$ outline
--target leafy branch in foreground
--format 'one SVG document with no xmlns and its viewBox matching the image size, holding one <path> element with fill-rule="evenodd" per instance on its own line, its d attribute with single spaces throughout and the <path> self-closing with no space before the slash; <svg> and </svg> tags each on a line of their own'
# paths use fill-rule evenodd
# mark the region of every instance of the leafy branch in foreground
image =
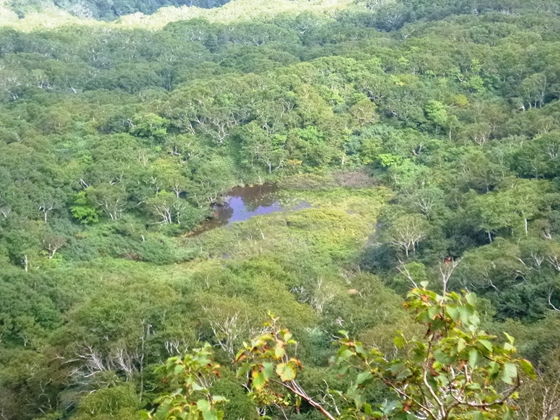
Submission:
<svg viewBox="0 0 560 420">
<path fill-rule="evenodd" d="M 402 335 L 397 336 L 393 342 L 401 351 L 402 357 L 389 360 L 377 349 L 366 350 L 361 343 L 346 337 L 341 340 L 336 362 L 342 374 L 352 369 L 359 371 L 356 381 L 349 391 L 360 411 L 374 418 L 381 418 L 387 413 L 377 412 L 365 401 L 363 392 L 372 381 L 380 380 L 393 390 L 400 398 L 392 406 L 395 411 L 406 415 L 407 419 L 511 419 L 521 382 L 520 370 L 530 377 L 535 377 L 535 372 L 530 362 L 516 357 L 513 337 L 505 334 L 507 340 L 502 346 L 496 343 L 497 337 L 488 334 L 479 328 L 480 321 L 475 308 L 476 298 L 474 294 L 445 293 L 441 295 L 426 289 L 424 283 L 423 288 L 416 288 L 409 293 L 405 306 L 415 314 L 415 320 L 427 327 L 426 336 L 420 340 L 408 340 Z"/>
<path fill-rule="evenodd" d="M 302 363 L 296 358 L 288 354 L 288 350 L 296 346 L 297 342 L 292 338 L 292 334 L 286 329 L 278 327 L 276 318 L 271 316 L 271 320 L 264 325 L 270 331 L 244 344 L 244 348 L 238 352 L 235 362 L 241 365 L 236 374 L 241 377 L 247 376 L 248 381 L 247 386 L 256 403 L 260 405 L 270 405 L 278 408 L 282 411 L 284 407 L 294 405 L 298 411 L 302 401 L 316 409 L 329 419 L 333 420 L 336 418 L 326 410 L 323 405 L 309 396 L 296 379 L 297 372 L 302 369 Z"/>
<path fill-rule="evenodd" d="M 522 371 L 529 377 L 534 378 L 536 372 L 530 362 L 517 357 L 513 338 L 505 333 L 507 341 L 502 345 L 496 343 L 497 337 L 486 333 L 480 327 L 480 320 L 475 308 L 476 298 L 474 294 L 444 293 L 440 295 L 428 289 L 424 282 L 421 288 L 415 288 L 408 295 L 405 307 L 415 315 L 415 321 L 428 328 L 423 339 L 407 339 L 402 333 L 393 340 L 400 353 L 398 357 L 390 359 L 378 349 L 365 349 L 361 342 L 351 340 L 344 331 L 338 342 L 339 350 L 332 363 L 341 375 L 358 374 L 348 390 L 319 398 L 311 397 L 296 379 L 302 368 L 300 361 L 294 356 L 297 343 L 287 329 L 279 327 L 274 317 L 266 324 L 267 332 L 246 343 L 236 356 L 239 377 L 246 378 L 246 388 L 260 407 L 275 407 L 283 412 L 290 406 L 298 411 L 303 402 L 315 409 L 328 419 L 408 419 L 459 420 L 510 419 L 515 411 Z M 199 419 L 201 414 L 205 420 L 222 418 L 223 414 L 214 405 L 225 400 L 220 397 L 211 397 L 201 378 L 216 371 L 216 365 L 211 362 L 209 350 L 208 346 L 181 362 L 176 357 L 167 362 L 166 371 L 173 379 L 182 378 L 183 386 L 171 395 L 160 398 L 156 403 L 160 405 L 153 419 Z M 367 390 L 376 383 L 381 383 L 393 390 L 394 400 L 378 404 L 367 399 Z M 334 415 L 324 403 L 328 397 L 333 401 L 342 401 L 340 408 L 334 403 Z M 193 394 L 198 393 L 206 397 L 194 403 Z"/>
<path fill-rule="evenodd" d="M 155 412 L 144 413 L 144 418 L 155 420 L 222 420 L 225 413 L 219 409 L 219 405 L 227 401 L 224 397 L 212 395 L 209 389 L 214 381 L 219 375 L 219 364 L 212 361 L 212 353 L 210 345 L 206 344 L 202 348 L 193 350 L 182 359 L 175 357 L 168 359 L 165 365 L 159 368 L 166 378 L 176 390 L 170 394 L 162 396 L 154 401 L 159 406 Z"/>
</svg>

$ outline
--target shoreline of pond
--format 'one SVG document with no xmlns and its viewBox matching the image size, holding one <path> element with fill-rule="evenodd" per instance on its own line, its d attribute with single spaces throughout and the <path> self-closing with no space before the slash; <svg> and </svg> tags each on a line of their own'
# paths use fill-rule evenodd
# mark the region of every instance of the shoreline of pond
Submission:
<svg viewBox="0 0 560 420">
<path fill-rule="evenodd" d="M 276 183 L 267 182 L 260 184 L 250 184 L 242 186 L 235 186 L 224 195 L 222 201 L 212 204 L 213 215 L 205 220 L 194 230 L 183 236 L 188 237 L 194 237 L 211 230 L 221 227 L 228 226 L 233 223 L 245 221 L 257 216 L 287 211 L 295 211 L 311 207 L 311 205 L 304 200 L 300 200 L 294 205 L 286 205 L 280 203 L 282 189 Z"/>
</svg>

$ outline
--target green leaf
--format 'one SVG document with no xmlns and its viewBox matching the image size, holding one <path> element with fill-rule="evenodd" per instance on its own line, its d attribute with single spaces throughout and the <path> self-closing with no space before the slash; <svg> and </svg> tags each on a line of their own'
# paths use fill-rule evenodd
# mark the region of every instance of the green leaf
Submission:
<svg viewBox="0 0 560 420">
<path fill-rule="evenodd" d="M 493 351 L 493 347 L 492 343 L 486 340 L 479 340 L 479 343 L 483 345 L 489 352 L 491 352 Z"/>
<path fill-rule="evenodd" d="M 174 375 L 177 375 L 185 371 L 185 366 L 181 364 L 179 364 L 175 366 L 173 372 Z"/>
<path fill-rule="evenodd" d="M 207 389 L 203 387 L 196 382 L 193 382 L 191 386 L 194 392 L 195 391 L 204 391 Z"/>
<path fill-rule="evenodd" d="M 466 347 L 466 342 L 463 338 L 459 338 L 458 342 L 457 343 L 457 349 L 458 353 L 462 352 Z"/>
<path fill-rule="evenodd" d="M 248 363 L 243 365 L 237 370 L 236 374 L 238 377 L 243 376 L 247 373 L 252 369 L 252 366 Z"/>
<path fill-rule="evenodd" d="M 504 346 L 503 347 L 505 351 L 511 352 L 515 350 L 515 346 L 514 348 L 510 343 L 504 343 Z"/>
<path fill-rule="evenodd" d="M 428 309 L 428 314 L 431 320 L 432 318 L 432 321 L 439 312 L 439 307 L 435 306 L 433 306 Z"/>
<path fill-rule="evenodd" d="M 405 369 L 397 375 L 396 380 L 399 381 L 403 379 L 405 379 L 411 376 L 412 374 L 412 373 L 409 369 Z"/>
<path fill-rule="evenodd" d="M 346 360 L 353 356 L 354 355 L 353 352 L 348 349 L 345 349 L 341 351 L 340 350 L 338 355 L 339 359 Z"/>
<path fill-rule="evenodd" d="M 535 379 L 536 379 L 536 372 L 532 364 L 528 360 L 524 359 L 520 359 L 519 362 L 523 370 L 530 378 Z"/>
<path fill-rule="evenodd" d="M 405 365 L 405 363 L 400 361 L 393 362 L 395 363 L 391 365 L 389 369 L 392 374 L 395 375 L 397 374 L 404 369 Z"/>
<path fill-rule="evenodd" d="M 235 357 L 235 362 L 238 362 L 240 359 L 244 354 L 245 353 L 245 349 L 242 349 L 238 351 Z"/>
<path fill-rule="evenodd" d="M 497 362 L 493 361 L 488 364 L 489 369 L 488 370 L 488 374 L 490 378 L 495 379 L 500 369 L 500 365 Z"/>
<path fill-rule="evenodd" d="M 197 408 L 201 411 L 206 411 L 210 410 L 210 403 L 206 400 L 198 400 L 196 403 Z"/>
<path fill-rule="evenodd" d="M 264 362 L 263 365 L 264 369 L 263 372 L 265 380 L 268 381 L 272 375 L 274 371 L 274 367 L 273 363 L 268 362 Z"/>
<path fill-rule="evenodd" d="M 366 371 L 361 373 L 357 376 L 356 384 L 358 385 L 361 385 L 366 382 L 373 377 L 372 373 L 370 371 Z"/>
<path fill-rule="evenodd" d="M 260 390 L 263 389 L 266 383 L 266 380 L 263 372 L 257 371 L 253 371 L 252 378 L 252 385 L 256 390 Z"/>
<path fill-rule="evenodd" d="M 481 412 L 477 412 L 479 411 L 472 413 L 472 419 L 475 420 L 484 420 L 484 414 Z"/>
<path fill-rule="evenodd" d="M 359 357 L 359 355 L 365 356 L 366 355 L 366 351 L 361 343 L 356 343 L 355 349 L 356 353 Z"/>
<path fill-rule="evenodd" d="M 218 414 L 217 411 L 212 409 L 208 411 L 202 412 L 204 420 L 219 420 Z"/>
<path fill-rule="evenodd" d="M 413 352 L 411 356 L 411 361 L 417 363 L 419 363 L 425 360 L 426 356 L 426 347 L 423 343 L 419 342 L 416 343 L 416 348 L 413 349 Z"/>
<path fill-rule="evenodd" d="M 514 418 L 514 413 L 508 406 L 502 418 L 502 420 L 513 420 L 516 416 Z M 558 416 L 553 419 L 558 420 Z"/>
<path fill-rule="evenodd" d="M 504 334 L 507 338 L 510 344 L 513 345 L 515 340 L 512 336 L 505 332 L 504 333 Z"/>
<path fill-rule="evenodd" d="M 473 293 L 467 293 L 465 297 L 467 301 L 470 305 L 476 306 L 477 300 L 477 298 L 475 294 Z"/>
<path fill-rule="evenodd" d="M 473 313 L 469 318 L 469 325 L 472 327 L 477 327 L 480 323 L 480 319 L 477 313 Z"/>
<path fill-rule="evenodd" d="M 284 346 L 284 343 L 278 342 L 275 348 L 275 355 L 276 359 L 281 359 L 286 353 Z"/>
<path fill-rule="evenodd" d="M 510 385 L 514 385 L 514 378 L 517 378 L 517 368 L 515 364 L 510 362 L 505 362 L 503 367 L 502 376 L 502 381 Z"/>
<path fill-rule="evenodd" d="M 176 357 L 171 357 L 173 358 L 169 358 L 166 362 L 166 365 L 168 369 L 172 369 L 170 368 L 177 363 L 179 359 Z"/>
<path fill-rule="evenodd" d="M 435 360 L 440 363 L 443 364 L 450 364 L 454 361 L 453 360 L 450 355 L 443 351 L 439 350 L 437 350 L 434 354 Z"/>
<path fill-rule="evenodd" d="M 457 321 L 459 317 L 459 310 L 455 307 L 451 306 L 447 306 L 446 308 L 446 312 L 449 317 L 454 321 L 457 322 Z"/>
<path fill-rule="evenodd" d="M 204 419 L 207 420 L 217 420 L 217 418 L 216 414 L 208 401 L 204 399 L 201 399 L 196 402 L 197 407 L 203 415 Z"/>
<path fill-rule="evenodd" d="M 460 306 L 457 308 L 459 312 L 459 317 L 461 321 L 462 321 L 464 325 L 468 325 L 470 322 L 471 317 L 474 313 L 473 309 L 471 307 L 465 306 Z"/>
<path fill-rule="evenodd" d="M 479 352 L 475 349 L 473 349 L 469 351 L 469 364 L 472 369 L 474 369 L 476 368 L 477 360 L 478 362 Z"/>
<path fill-rule="evenodd" d="M 403 348 L 405 344 L 405 338 L 399 335 L 394 338 L 394 342 L 395 346 L 399 349 L 401 349 Z"/>
<path fill-rule="evenodd" d="M 388 401 L 380 407 L 385 415 L 389 415 L 399 408 L 402 408 L 401 402 L 393 400 L 394 401 Z"/>
<path fill-rule="evenodd" d="M 279 363 L 276 368 L 276 372 L 280 377 L 283 382 L 294 380 L 296 376 L 296 370 L 291 364 L 287 363 Z"/>
</svg>

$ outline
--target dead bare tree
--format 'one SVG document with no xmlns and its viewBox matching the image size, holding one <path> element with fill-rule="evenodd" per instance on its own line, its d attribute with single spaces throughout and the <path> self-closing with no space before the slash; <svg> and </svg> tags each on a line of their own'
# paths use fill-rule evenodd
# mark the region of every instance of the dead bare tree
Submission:
<svg viewBox="0 0 560 420">
<path fill-rule="evenodd" d="M 237 312 L 229 314 L 218 314 L 213 310 L 206 306 L 201 307 L 207 316 L 206 320 L 215 337 L 217 345 L 233 359 L 235 356 L 237 347 L 241 338 L 249 335 L 249 320 L 247 316 L 244 316 Z"/>
<path fill-rule="evenodd" d="M 552 302 L 552 298 L 554 291 L 551 289 L 548 294 L 548 301 L 549 305 L 552 309 L 553 311 L 560 312 L 560 308 L 556 307 Z"/>
<path fill-rule="evenodd" d="M 55 209 L 55 205 L 52 203 L 46 203 L 41 205 L 40 205 L 38 209 L 42 212 L 44 213 L 44 223 L 46 224 L 48 220 L 48 213 L 53 210 Z"/>
<path fill-rule="evenodd" d="M 451 259 L 447 259 L 444 263 L 439 263 L 439 269 L 441 276 L 443 293 L 444 297 L 447 293 L 449 280 L 456 268 L 459 264 L 461 260 L 459 259 L 455 260 Z"/>
<path fill-rule="evenodd" d="M 48 235 L 43 241 L 43 245 L 45 249 L 49 254 L 49 259 L 51 259 L 55 256 L 56 252 L 66 244 L 66 239 L 62 237 L 54 235 Z"/>
<path fill-rule="evenodd" d="M 518 416 L 523 420 L 554 420 L 560 417 L 560 372 L 558 367 L 547 366 L 546 373 L 544 369 L 537 372 L 537 379 L 526 384 L 524 395 L 519 404 Z"/>
</svg>

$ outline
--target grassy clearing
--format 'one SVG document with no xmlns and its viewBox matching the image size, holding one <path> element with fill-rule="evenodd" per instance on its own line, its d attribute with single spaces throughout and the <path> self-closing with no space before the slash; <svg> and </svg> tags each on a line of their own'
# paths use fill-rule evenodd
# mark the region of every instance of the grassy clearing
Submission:
<svg viewBox="0 0 560 420">
<path fill-rule="evenodd" d="M 334 188 L 326 190 L 283 190 L 283 203 L 304 201 L 310 204 L 311 208 L 277 213 L 255 217 L 250 220 L 215 229 L 194 238 L 185 238 L 182 246 L 198 250 L 200 259 L 217 258 L 226 260 L 250 258 L 254 256 L 272 255 L 287 259 L 296 249 L 299 257 L 304 256 L 315 261 L 323 260 L 325 264 L 346 264 L 352 262 L 361 251 L 369 235 L 373 232 L 378 212 L 390 196 L 387 190 L 379 188 L 357 189 Z"/>
</svg>

